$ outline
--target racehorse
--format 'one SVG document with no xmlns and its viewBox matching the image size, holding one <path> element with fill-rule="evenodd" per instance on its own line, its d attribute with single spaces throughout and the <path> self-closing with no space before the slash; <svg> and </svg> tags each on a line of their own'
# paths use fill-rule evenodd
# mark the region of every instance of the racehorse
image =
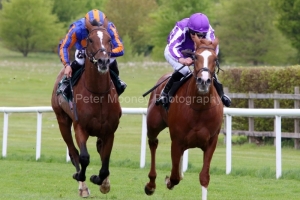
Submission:
<svg viewBox="0 0 300 200">
<path fill-rule="evenodd" d="M 168 111 L 161 106 L 155 105 L 157 97 L 159 96 L 165 84 L 161 84 L 156 90 L 152 91 L 148 104 L 147 119 L 147 132 L 148 142 L 151 154 L 151 167 L 148 176 L 150 181 L 145 186 L 145 194 L 152 195 L 156 188 L 155 180 L 157 175 L 155 165 L 155 156 L 158 145 L 158 134 L 167 127 L 169 127 L 171 142 L 171 148 L 172 168 L 170 177 L 166 177 L 165 182 L 168 189 L 173 189 L 174 186 L 178 184 L 183 177 L 181 171 L 182 157 L 185 150 L 191 148 L 200 148 L 203 152 L 203 164 L 202 169 L 199 175 L 199 180 L 202 187 L 202 199 L 207 199 L 207 188 L 209 184 L 210 178 L 209 170 L 212 157 L 215 150 L 219 133 L 221 128 L 223 117 L 223 105 L 213 84 L 213 75 L 218 70 L 217 57 L 215 50 L 218 44 L 217 38 L 212 42 L 205 39 L 196 38 L 195 42 L 195 52 L 188 52 L 194 59 L 194 68 L 191 76 L 177 91 L 171 100 Z M 167 78 L 171 74 L 166 74 L 159 79 L 157 85 Z"/>
<path fill-rule="evenodd" d="M 64 69 L 62 69 L 57 78 L 54 87 L 52 97 L 52 107 L 56 116 L 61 134 L 68 148 L 70 158 L 72 163 L 76 167 L 76 172 L 72 177 L 79 182 L 79 195 L 86 198 L 90 193 L 86 183 L 86 170 L 90 161 L 90 157 L 87 148 L 87 139 L 91 136 L 97 137 L 96 147 L 99 154 L 102 165 L 98 175 L 91 175 L 90 181 L 100 186 L 100 191 L 105 194 L 110 191 L 109 170 L 109 162 L 114 140 L 114 134 L 118 127 L 120 118 L 122 114 L 118 96 L 110 77 L 109 68 L 109 61 L 111 53 L 111 38 L 106 29 L 100 24 L 95 24 L 88 26 L 89 33 L 86 41 L 86 51 L 85 68 L 81 77 L 73 88 L 73 102 L 75 106 L 72 108 L 62 95 L 57 96 L 56 91 L 59 81 L 64 75 Z M 75 136 L 79 151 L 75 148 L 71 131 L 72 123 L 75 132 Z"/>
</svg>

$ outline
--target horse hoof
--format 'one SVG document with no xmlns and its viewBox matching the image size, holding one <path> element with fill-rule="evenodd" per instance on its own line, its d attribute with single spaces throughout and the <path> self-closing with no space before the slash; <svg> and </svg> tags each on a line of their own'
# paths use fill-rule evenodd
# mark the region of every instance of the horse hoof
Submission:
<svg viewBox="0 0 300 200">
<path fill-rule="evenodd" d="M 84 198 L 89 197 L 90 193 L 90 191 L 85 183 L 86 182 L 83 182 L 79 181 L 79 196 Z"/>
<path fill-rule="evenodd" d="M 166 176 L 165 181 L 165 183 L 168 189 L 171 190 L 174 188 L 174 185 L 171 184 L 170 179 L 168 176 Z"/>
<path fill-rule="evenodd" d="M 155 188 L 149 189 L 147 186 L 147 184 L 144 189 L 145 192 L 148 196 L 153 195 L 153 194 L 155 190 Z"/>
<path fill-rule="evenodd" d="M 101 193 L 106 194 L 110 191 L 110 182 L 108 176 L 102 183 L 100 187 L 101 188 L 99 188 Z"/>
</svg>

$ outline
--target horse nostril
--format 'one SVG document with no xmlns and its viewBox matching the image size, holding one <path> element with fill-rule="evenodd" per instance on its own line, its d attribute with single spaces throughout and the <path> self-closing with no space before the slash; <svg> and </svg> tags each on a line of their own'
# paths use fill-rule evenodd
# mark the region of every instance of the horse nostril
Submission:
<svg viewBox="0 0 300 200">
<path fill-rule="evenodd" d="M 211 84 L 211 79 L 209 79 L 211 78 L 207 79 L 206 83 L 209 84 Z"/>
</svg>

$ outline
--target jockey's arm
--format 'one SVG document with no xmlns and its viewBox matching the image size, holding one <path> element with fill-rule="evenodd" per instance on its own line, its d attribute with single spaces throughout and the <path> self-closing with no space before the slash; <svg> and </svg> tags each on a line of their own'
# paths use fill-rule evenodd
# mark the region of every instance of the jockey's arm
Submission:
<svg viewBox="0 0 300 200">
<path fill-rule="evenodd" d="M 65 37 L 62 41 L 62 44 L 60 46 L 60 50 L 59 54 L 61 61 L 65 67 L 70 66 L 69 51 L 74 45 L 76 43 L 77 39 L 75 29 L 75 25 L 73 25 L 69 30 Z"/>
<path fill-rule="evenodd" d="M 109 22 L 107 30 L 111 37 L 111 39 L 113 47 L 111 56 L 113 57 L 117 57 L 125 55 L 124 54 L 124 47 L 120 37 L 115 26 L 112 22 Z"/>
</svg>

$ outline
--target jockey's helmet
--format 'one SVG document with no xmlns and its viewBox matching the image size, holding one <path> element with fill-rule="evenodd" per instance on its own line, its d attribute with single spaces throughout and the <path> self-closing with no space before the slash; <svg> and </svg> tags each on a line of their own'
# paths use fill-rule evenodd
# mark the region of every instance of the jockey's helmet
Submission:
<svg viewBox="0 0 300 200">
<path fill-rule="evenodd" d="M 206 15 L 201 13 L 195 13 L 190 16 L 187 26 L 188 26 L 189 30 L 200 33 L 204 33 L 208 32 L 209 28 L 209 21 Z"/>
<path fill-rule="evenodd" d="M 96 9 L 94 9 L 90 11 L 85 15 L 86 24 L 87 22 L 91 22 L 95 19 L 98 23 L 99 22 L 103 24 L 106 17 L 106 15 L 102 12 Z"/>
</svg>

